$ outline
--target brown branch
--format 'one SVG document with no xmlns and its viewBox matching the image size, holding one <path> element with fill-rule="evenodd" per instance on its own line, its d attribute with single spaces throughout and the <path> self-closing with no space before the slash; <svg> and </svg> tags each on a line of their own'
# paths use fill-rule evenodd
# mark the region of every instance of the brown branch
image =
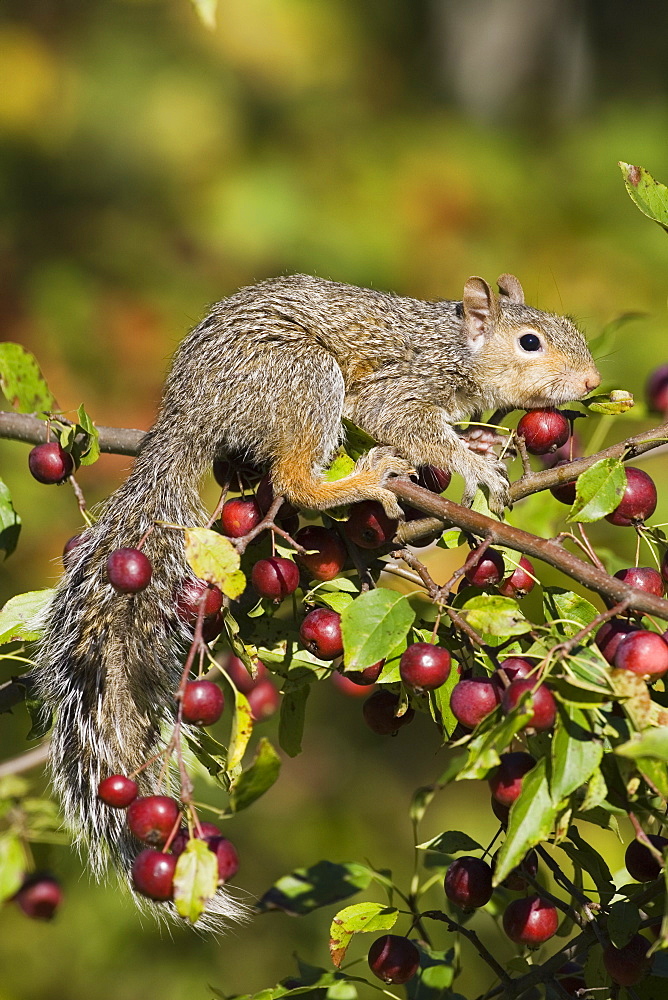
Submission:
<svg viewBox="0 0 668 1000">
<path fill-rule="evenodd" d="M 0 438 L 12 439 L 31 444 L 39 444 L 47 441 L 47 431 L 45 421 L 30 414 L 22 414 L 9 411 L 0 411 Z M 98 426 L 100 450 L 105 453 L 135 456 L 145 432 L 139 430 L 113 427 Z"/>
<path fill-rule="evenodd" d="M 466 937 L 473 945 L 482 959 L 490 966 L 503 984 L 507 987 L 513 983 L 512 978 L 483 944 L 476 932 L 452 920 L 440 910 L 423 911 L 420 917 L 444 922 L 450 931 L 459 933 Z"/>
<path fill-rule="evenodd" d="M 396 479 L 386 485 L 401 499 L 432 516 L 430 530 L 437 530 L 444 521 L 489 541 L 540 559 L 615 603 L 626 601 L 636 610 L 668 620 L 668 601 L 632 588 L 597 568 L 588 565 L 553 540 L 540 538 L 508 524 L 500 523 L 406 481 Z M 531 474 L 510 487 L 511 500 L 517 500 L 530 494 L 573 479 L 601 458 L 610 457 L 629 459 L 658 447 L 668 439 L 668 421 L 651 430 L 636 435 L 591 456 L 576 460 L 568 465 Z M 41 442 L 46 438 L 44 421 L 30 415 L 0 411 L 0 436 L 29 442 Z M 144 433 L 140 431 L 99 426 L 101 450 L 107 453 L 135 454 Z M 413 539 L 409 523 L 400 527 L 401 542 L 408 543 Z"/>
<path fill-rule="evenodd" d="M 554 539 L 544 539 L 516 527 L 495 520 L 440 496 L 433 494 L 410 482 L 402 480 L 393 480 L 386 486 L 402 500 L 440 518 L 444 522 L 496 544 L 510 548 L 545 562 L 615 603 L 628 602 L 629 607 L 668 620 L 668 601 L 628 586 L 618 579 L 591 565 L 567 550 Z"/>
</svg>

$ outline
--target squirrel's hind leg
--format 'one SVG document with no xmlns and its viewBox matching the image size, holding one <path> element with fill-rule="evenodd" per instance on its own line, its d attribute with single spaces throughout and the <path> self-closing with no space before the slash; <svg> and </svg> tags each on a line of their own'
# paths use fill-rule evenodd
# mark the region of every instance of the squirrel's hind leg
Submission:
<svg viewBox="0 0 668 1000">
<path fill-rule="evenodd" d="M 411 474 L 413 468 L 391 448 L 374 448 L 357 462 L 354 469 L 342 479 L 328 482 L 323 476 L 323 468 L 330 462 L 342 435 L 341 419 L 344 405 L 345 387 L 342 373 L 334 358 L 325 351 L 315 351 L 311 348 L 308 355 L 292 355 L 290 376 L 294 384 L 294 392 L 283 390 L 280 398 L 271 398 L 272 422 L 281 432 L 273 435 L 270 427 L 265 439 L 271 450 L 270 458 L 274 490 L 299 507 L 320 510 L 370 499 L 379 500 L 390 517 L 399 518 L 401 513 L 396 497 L 383 486 L 393 476 Z"/>
</svg>

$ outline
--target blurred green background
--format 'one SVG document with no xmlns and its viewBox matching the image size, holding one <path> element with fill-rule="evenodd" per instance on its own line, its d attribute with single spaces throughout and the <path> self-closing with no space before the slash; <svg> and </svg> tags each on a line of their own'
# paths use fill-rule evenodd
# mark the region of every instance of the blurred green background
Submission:
<svg viewBox="0 0 668 1000">
<path fill-rule="evenodd" d="M 186 0 L 4 0 L 0 14 L 0 310 L 2 339 L 19 341 L 35 353 L 63 410 L 84 403 L 97 423 L 149 427 L 170 353 L 211 302 L 268 275 L 301 271 L 420 297 L 457 298 L 469 274 L 517 273 L 532 304 L 575 315 L 591 336 L 626 310 L 647 314 L 621 330 L 600 364 L 606 382 L 641 394 L 647 372 L 666 359 L 666 235 L 640 215 L 625 194 L 617 160 L 638 163 L 668 181 L 668 11 L 659 0 L 634 7 L 609 0 L 367 0 L 220 0 L 217 30 L 207 32 Z M 155 926 L 113 888 L 93 888 L 70 850 L 55 847 L 39 854 L 66 882 L 67 902 L 53 925 L 30 922 L 9 905 L 0 915 L 0 1000 L 85 999 L 97 994 L 123 1000 L 208 997 L 207 983 L 232 993 L 257 990 L 292 972 L 292 952 L 326 966 L 326 930 L 333 910 L 302 920 L 271 913 L 217 941 Z M 285 763 L 280 783 L 228 829 L 242 856 L 238 884 L 253 897 L 290 868 L 320 860 L 369 859 L 407 878 L 411 863 L 408 805 L 412 788 L 435 779 L 444 764 L 438 740 L 423 717 L 396 739 L 375 738 L 360 722 L 360 705 L 322 683 L 310 698 L 304 756 Z M 49 584 L 58 576 L 62 543 L 80 527 L 71 491 L 41 487 L 28 477 L 24 444 L 1 442 L 1 470 L 25 523 L 19 551 L 3 566 L 2 597 Z M 465 783 L 441 796 L 426 817 L 424 838 L 467 821 L 469 834 L 486 842 L 496 830 L 484 789 Z M 91 504 L 105 496 L 123 476 L 130 460 L 107 457 L 78 476 Z M 591 533 L 622 561 L 633 560 L 634 533 L 606 526 Z M 3 756 L 19 751 L 29 726 L 22 709 L 2 718 Z M 483 992 L 491 979 L 476 956 L 466 951 L 462 992 Z M 501 958 L 511 950 L 484 913 L 478 926 Z M 587 831 L 616 868 L 623 852 L 611 836 Z M 663 488 L 668 485 L 664 457 L 642 463 Z M 615 438 L 643 427 L 630 416 L 612 427 Z M 517 507 L 515 521 L 532 527 L 532 507 Z M 668 521 L 668 503 L 662 499 L 655 520 Z"/>
</svg>

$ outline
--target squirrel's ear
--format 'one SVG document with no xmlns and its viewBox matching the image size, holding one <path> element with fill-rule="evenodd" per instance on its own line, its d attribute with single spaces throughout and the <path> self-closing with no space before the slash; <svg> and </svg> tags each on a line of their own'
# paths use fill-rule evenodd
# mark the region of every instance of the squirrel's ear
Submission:
<svg viewBox="0 0 668 1000">
<path fill-rule="evenodd" d="M 497 280 L 499 291 L 504 297 L 508 298 L 511 302 L 519 304 L 524 304 L 524 293 L 521 285 L 519 281 L 514 275 L 508 274 L 501 274 Z"/>
<path fill-rule="evenodd" d="M 481 349 L 488 333 L 495 324 L 498 318 L 499 308 L 496 298 L 489 285 L 485 280 L 479 277 L 471 277 L 465 282 L 463 297 L 463 309 L 464 325 L 471 349 L 475 351 Z"/>
</svg>

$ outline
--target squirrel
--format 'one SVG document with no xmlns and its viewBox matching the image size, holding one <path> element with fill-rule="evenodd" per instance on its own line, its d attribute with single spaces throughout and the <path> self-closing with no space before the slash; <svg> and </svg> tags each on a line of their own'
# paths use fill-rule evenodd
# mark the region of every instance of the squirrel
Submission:
<svg viewBox="0 0 668 1000">
<path fill-rule="evenodd" d="M 392 518 L 402 516 L 395 495 L 385 487 L 390 479 L 429 464 L 459 472 L 465 481 L 463 503 L 470 503 L 479 484 L 488 487 L 492 507 L 500 511 L 507 501 L 508 479 L 497 457 L 472 452 L 452 426 L 475 411 L 552 406 L 583 397 L 601 383 L 584 337 L 572 320 L 527 306 L 518 278 L 505 274 L 498 279 L 499 296 L 478 276 L 466 280 L 461 301 L 424 301 L 301 275 L 268 279 L 218 302 L 178 348 L 166 381 L 156 423 L 144 436 L 130 476 L 105 502 L 99 517 L 68 556 L 68 567 L 48 610 L 34 674 L 38 694 L 55 715 L 49 766 L 67 821 L 90 854 L 92 871 L 99 877 L 110 858 L 126 875 L 138 848 L 122 813 L 97 799 L 97 783 L 109 774 L 132 774 L 158 752 L 162 728 L 174 714 L 174 696 L 182 669 L 179 658 L 193 637 L 176 613 L 174 596 L 183 580 L 193 576 L 185 560 L 182 532 L 153 526 L 158 522 L 189 527 L 207 522 L 199 495 L 199 480 L 217 457 L 238 454 L 270 469 L 274 491 L 298 507 L 320 510 L 368 499 L 378 500 Z M 106 561 L 113 549 L 136 546 L 148 531 L 143 548 L 154 569 L 150 586 L 134 595 L 116 593 L 106 578 Z M 327 482 L 322 474 L 342 438 L 342 416 L 348 417 L 378 442 L 343 479 Z M 243 906 L 222 888 L 207 906 L 214 925 L 243 918 Z M 139 773 L 140 794 L 155 794 L 160 763 Z"/>
</svg>

